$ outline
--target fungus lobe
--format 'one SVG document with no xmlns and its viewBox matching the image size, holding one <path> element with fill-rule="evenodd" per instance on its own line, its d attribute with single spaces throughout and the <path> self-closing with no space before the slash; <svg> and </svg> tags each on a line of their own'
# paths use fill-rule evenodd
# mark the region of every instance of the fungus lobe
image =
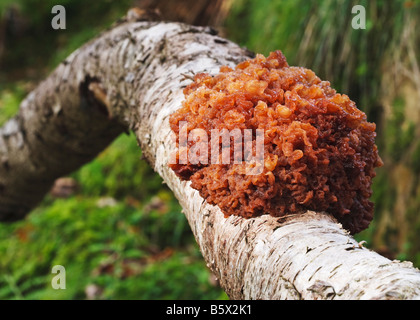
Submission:
<svg viewBox="0 0 420 320">
<path fill-rule="evenodd" d="M 327 81 L 321 81 L 311 70 L 299 67 L 290 67 L 281 51 L 274 51 L 267 58 L 259 54 L 253 59 L 242 62 L 233 69 L 225 66 L 220 68 L 220 73 L 214 76 L 202 73 L 196 75 L 193 82 L 184 89 L 185 99 L 181 108 L 170 116 L 170 125 L 177 137 L 178 148 L 180 144 L 180 124 L 187 123 L 187 134 L 198 128 L 210 137 L 213 130 L 253 130 L 251 149 L 256 152 L 256 132 L 258 128 L 264 133 L 262 166 L 260 174 L 249 174 L 249 163 L 244 157 L 242 162 L 234 161 L 234 152 L 238 142 L 231 137 L 230 152 L 231 161 L 212 163 L 212 159 L 221 159 L 223 148 L 222 139 L 217 138 L 218 155 L 211 154 L 213 142 L 209 144 L 206 161 L 178 161 L 182 152 L 190 152 L 197 140 L 188 141 L 184 149 L 177 150 L 177 161 L 169 165 L 182 180 L 190 180 L 192 185 L 208 203 L 218 205 L 226 217 L 230 215 L 238 215 L 249 218 L 265 214 L 280 217 L 287 214 L 303 212 L 309 210 L 329 212 L 347 229 L 353 234 L 367 228 L 373 217 L 373 204 L 370 200 L 372 179 L 375 175 L 374 168 L 382 165 L 375 142 L 375 124 L 367 122 L 367 118 L 346 95 L 338 94 Z M 245 140 L 241 139 L 240 149 L 245 150 Z"/>
</svg>

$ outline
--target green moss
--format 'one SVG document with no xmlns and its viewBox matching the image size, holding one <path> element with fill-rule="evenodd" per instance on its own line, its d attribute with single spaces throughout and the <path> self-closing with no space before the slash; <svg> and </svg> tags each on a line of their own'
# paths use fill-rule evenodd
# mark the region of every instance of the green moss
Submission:
<svg viewBox="0 0 420 320">
<path fill-rule="evenodd" d="M 201 259 L 192 258 L 193 252 L 189 250 L 186 252 L 179 252 L 175 253 L 165 260 L 154 263 L 147 264 L 139 274 L 129 279 L 121 279 L 121 281 L 113 281 L 109 275 L 102 275 L 94 279 L 94 283 L 101 287 L 106 288 L 102 294 L 102 298 L 111 298 L 117 296 L 122 296 L 128 299 L 173 299 L 174 296 L 178 299 L 191 299 L 192 296 L 195 299 L 216 299 L 222 297 L 221 291 L 213 287 L 209 282 L 209 274 L 201 271 L 206 267 Z"/>
<path fill-rule="evenodd" d="M 153 171 L 147 163 L 141 159 L 141 152 L 139 147 L 133 134 L 129 136 L 123 134 L 115 140 L 111 146 L 104 151 L 94 160 L 80 169 L 80 170 L 72 176 L 79 182 L 83 193 L 94 196 L 105 195 L 118 198 L 130 196 L 134 197 L 140 200 L 144 200 L 155 194 L 162 188 L 162 179 L 157 175 Z"/>
<path fill-rule="evenodd" d="M 17 84 L 15 85 L 10 85 L 6 88 L 0 91 L 0 126 L 4 124 L 10 118 L 15 115 L 19 107 L 19 105 L 24 96 L 25 92 L 22 84 Z"/>
<path fill-rule="evenodd" d="M 0 250 L 2 257 L 0 264 L 0 299 L 85 299 L 85 289 L 90 283 L 102 287 L 103 293 L 99 298 L 129 299 L 168 298 L 173 299 L 218 298 L 221 293 L 220 289 L 210 285 L 209 274 L 200 255 L 196 251 L 196 246 L 190 247 L 192 236 L 184 217 L 175 203 L 157 217 L 154 210 L 147 214 L 122 202 L 117 202 L 114 206 L 98 207 L 98 198 L 80 198 L 74 197 L 66 200 L 57 200 L 47 208 L 38 208 L 26 220 L 10 225 L 0 225 Z M 51 286 L 51 267 L 60 264 L 66 268 L 66 290 L 54 290 Z M 171 252 L 167 256 L 159 257 L 161 252 L 165 250 Z"/>
</svg>

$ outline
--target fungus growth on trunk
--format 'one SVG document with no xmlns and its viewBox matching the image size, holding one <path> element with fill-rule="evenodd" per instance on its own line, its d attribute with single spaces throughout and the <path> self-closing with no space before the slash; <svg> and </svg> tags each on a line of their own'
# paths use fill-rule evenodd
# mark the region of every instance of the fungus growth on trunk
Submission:
<svg viewBox="0 0 420 320">
<path fill-rule="evenodd" d="M 238 215 L 249 218 L 265 214 L 276 216 L 303 212 L 307 210 L 330 212 L 350 233 L 356 233 L 368 227 L 373 217 L 373 204 L 370 200 L 372 179 L 375 175 L 374 168 L 382 165 L 375 142 L 375 124 L 367 122 L 367 118 L 346 95 L 338 94 L 327 81 L 321 81 L 311 70 L 299 67 L 289 67 L 281 51 L 275 51 L 267 58 L 259 54 L 253 59 L 242 62 L 233 69 L 225 66 L 220 68 L 220 73 L 214 76 L 203 73 L 195 75 L 193 83 L 184 89 L 185 99 L 183 106 L 170 116 L 170 124 L 177 137 L 178 150 L 175 163 L 169 165 L 182 180 L 191 180 L 191 186 L 199 191 L 201 196 L 211 204 L 218 205 L 225 216 Z M 251 144 L 246 145 L 246 140 L 229 134 L 230 162 L 222 161 L 223 152 L 226 148 L 221 135 L 217 137 L 216 150 L 214 140 L 210 145 L 203 137 L 191 139 L 182 148 L 180 141 L 181 130 L 185 130 L 187 137 L 196 129 L 210 137 L 215 132 L 231 132 L 238 128 L 243 134 L 248 128 L 253 131 Z M 239 145 L 241 151 L 250 146 L 252 153 L 260 151 L 263 155 L 259 174 L 249 174 L 250 168 L 258 166 L 255 161 L 251 163 L 246 155 L 239 162 L 235 152 Z M 180 161 L 181 156 L 198 152 L 199 161 Z M 264 133 L 263 146 L 258 146 L 256 135 L 258 129 Z M 215 157 L 214 150 L 218 151 Z"/>
</svg>

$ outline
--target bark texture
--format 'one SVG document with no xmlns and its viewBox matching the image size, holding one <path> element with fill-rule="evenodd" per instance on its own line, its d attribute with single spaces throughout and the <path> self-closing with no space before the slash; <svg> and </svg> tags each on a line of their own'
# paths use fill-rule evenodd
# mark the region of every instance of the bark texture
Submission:
<svg viewBox="0 0 420 320">
<path fill-rule="evenodd" d="M 226 219 L 218 208 L 207 204 L 188 182 L 181 182 L 168 167 L 168 160 L 175 147 L 168 120 L 169 115 L 180 107 L 183 97 L 182 88 L 190 82 L 190 77 L 199 72 L 217 73 L 221 65 L 233 65 L 249 57 L 251 53 L 216 35 L 212 29 L 195 27 L 177 23 L 125 21 L 85 45 L 68 58 L 33 92 L 23 101 L 18 115 L 0 130 L 0 216 L 1 220 L 15 220 L 23 217 L 42 197 L 57 177 L 71 171 L 88 161 L 125 129 L 133 129 L 147 160 L 164 179 L 179 200 L 208 266 L 217 277 L 231 299 L 420 299 L 420 272 L 407 262 L 391 261 L 359 245 L 329 214 L 311 212 L 280 218 L 264 216 L 248 220 L 232 216 Z"/>
</svg>

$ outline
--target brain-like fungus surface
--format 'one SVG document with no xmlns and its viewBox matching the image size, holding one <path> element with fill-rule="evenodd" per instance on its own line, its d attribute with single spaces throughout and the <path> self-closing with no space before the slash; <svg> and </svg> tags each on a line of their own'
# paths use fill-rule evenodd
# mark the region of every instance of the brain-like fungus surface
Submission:
<svg viewBox="0 0 420 320">
<path fill-rule="evenodd" d="M 242 62 L 233 69 L 225 66 L 220 68 L 220 73 L 214 76 L 203 73 L 195 75 L 194 82 L 184 89 L 185 99 L 181 108 L 170 116 L 171 129 L 176 133 L 178 149 L 175 162 L 169 165 L 182 180 L 190 180 L 192 186 L 211 204 L 218 205 L 225 216 L 238 215 L 248 218 L 266 214 L 278 217 L 288 214 L 303 213 L 307 210 L 330 212 L 351 234 L 366 229 L 373 217 L 373 204 L 370 200 L 372 179 L 375 175 L 374 168 L 382 165 L 375 142 L 375 124 L 367 122 L 367 118 L 346 95 L 338 94 L 327 81 L 321 81 L 311 70 L 299 67 L 290 67 L 281 51 L 275 51 L 266 58 L 259 54 L 253 59 Z M 263 134 L 263 139 L 258 142 L 257 133 Z"/>
</svg>

